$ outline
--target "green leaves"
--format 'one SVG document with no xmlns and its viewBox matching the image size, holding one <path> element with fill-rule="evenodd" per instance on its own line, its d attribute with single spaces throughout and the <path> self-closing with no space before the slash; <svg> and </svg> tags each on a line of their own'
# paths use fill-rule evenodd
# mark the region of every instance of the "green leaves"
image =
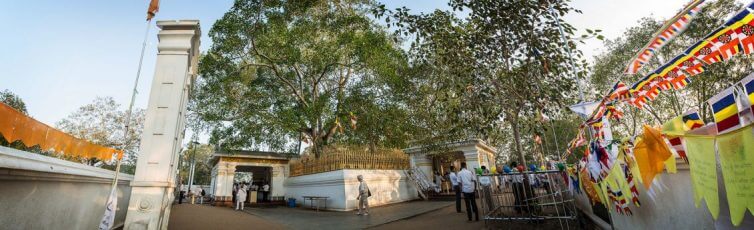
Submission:
<svg viewBox="0 0 754 230">
<path fill-rule="evenodd" d="M 398 104 L 389 97 L 393 88 L 400 88 L 404 81 L 400 73 L 406 67 L 406 58 L 389 35 L 365 14 L 377 6 L 372 2 L 363 0 L 329 1 L 264 1 L 238 0 L 225 16 L 216 22 L 210 32 L 214 44 L 200 62 L 201 80 L 191 107 L 196 112 L 206 128 L 212 130 L 213 142 L 225 148 L 265 148 L 282 151 L 295 151 L 301 133 L 314 143 L 315 150 L 334 141 L 354 143 L 378 142 L 382 143 L 399 142 L 384 134 L 385 126 L 374 126 L 369 135 L 358 134 L 370 130 L 368 123 L 344 135 L 336 132 L 335 120 L 347 121 L 349 113 L 369 114 L 390 112 Z M 396 119 L 400 119 L 400 113 L 395 112 Z"/>
</svg>

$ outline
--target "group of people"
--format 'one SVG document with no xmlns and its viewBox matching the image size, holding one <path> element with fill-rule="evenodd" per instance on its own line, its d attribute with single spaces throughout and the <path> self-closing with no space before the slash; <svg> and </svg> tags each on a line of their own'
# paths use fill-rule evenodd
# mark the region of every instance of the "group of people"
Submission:
<svg viewBox="0 0 754 230">
<path fill-rule="evenodd" d="M 461 195 L 463 197 L 466 208 L 467 218 L 470 223 L 473 215 L 475 217 L 475 221 L 479 221 L 479 213 L 476 201 L 476 183 L 477 179 L 476 175 L 466 168 L 466 162 L 461 162 L 461 170 L 457 172 L 455 170 L 455 166 L 450 166 L 449 179 L 455 193 L 456 199 L 456 211 L 461 214 Z"/>
<path fill-rule="evenodd" d="M 183 199 L 187 196 L 189 197 L 189 201 L 193 204 L 194 200 L 190 198 L 195 198 L 197 199 L 199 204 L 203 204 L 204 197 L 206 196 L 206 192 L 202 188 L 198 188 L 198 190 L 193 190 L 189 189 L 188 192 L 181 190 L 180 189 L 179 194 L 178 203 L 181 204 L 183 203 Z"/>
<path fill-rule="evenodd" d="M 244 210 L 244 203 L 246 202 L 248 193 L 251 192 L 257 192 L 261 193 L 261 197 L 258 197 L 258 201 L 263 202 L 268 201 L 270 186 L 267 182 L 263 182 L 261 188 L 257 184 L 244 182 L 239 183 L 234 183 L 233 187 L 232 196 L 235 210 Z"/>
</svg>

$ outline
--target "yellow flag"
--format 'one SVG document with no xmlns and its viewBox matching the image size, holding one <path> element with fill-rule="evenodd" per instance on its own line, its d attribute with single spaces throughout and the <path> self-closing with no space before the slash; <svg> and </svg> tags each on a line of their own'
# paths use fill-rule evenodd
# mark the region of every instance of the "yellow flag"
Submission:
<svg viewBox="0 0 754 230">
<path fill-rule="evenodd" d="M 676 160 L 677 159 L 673 156 L 670 156 L 665 162 L 665 166 L 668 173 L 677 173 Z"/>
<path fill-rule="evenodd" d="M 714 219 L 718 219 L 719 211 L 718 182 L 717 175 L 714 142 L 714 137 L 686 136 L 684 140 L 687 150 L 687 156 L 689 160 L 690 173 L 694 195 L 695 206 L 699 207 L 702 198 L 704 199 L 707 207 Z"/>
<path fill-rule="evenodd" d="M 718 153 L 720 157 L 721 166 L 731 215 L 731 220 L 734 226 L 740 226 L 747 208 L 754 213 L 754 179 L 754 146 L 754 133 L 752 133 L 752 125 L 718 136 L 717 143 Z"/>
<path fill-rule="evenodd" d="M 680 115 L 668 121 L 664 124 L 663 123 L 662 132 L 663 133 L 667 135 L 676 136 L 684 135 L 686 130 L 685 129 L 685 125 L 683 121 L 683 115 Z"/>
<path fill-rule="evenodd" d="M 644 129 L 643 138 L 636 143 L 634 151 L 635 158 L 641 174 L 643 184 L 645 189 L 649 189 L 653 179 L 657 174 L 661 173 L 665 166 L 664 162 L 672 155 L 669 149 L 665 143 L 658 130 L 644 124 Z"/>
</svg>

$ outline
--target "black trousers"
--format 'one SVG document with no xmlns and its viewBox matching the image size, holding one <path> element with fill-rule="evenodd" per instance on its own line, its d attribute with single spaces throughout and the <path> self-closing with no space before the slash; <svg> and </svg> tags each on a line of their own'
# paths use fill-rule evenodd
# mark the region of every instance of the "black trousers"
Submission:
<svg viewBox="0 0 754 230">
<path fill-rule="evenodd" d="M 476 201 L 474 192 L 468 193 L 464 192 L 464 198 L 466 206 L 466 210 L 468 219 L 470 222 L 472 219 L 472 210 L 475 215 L 475 220 L 479 221 L 479 215 Z"/>
<path fill-rule="evenodd" d="M 461 193 L 461 189 L 459 185 L 458 185 L 453 186 L 453 187 L 455 194 L 456 208 L 456 210 L 459 214 L 461 211 L 461 198 L 462 200 Z"/>
</svg>

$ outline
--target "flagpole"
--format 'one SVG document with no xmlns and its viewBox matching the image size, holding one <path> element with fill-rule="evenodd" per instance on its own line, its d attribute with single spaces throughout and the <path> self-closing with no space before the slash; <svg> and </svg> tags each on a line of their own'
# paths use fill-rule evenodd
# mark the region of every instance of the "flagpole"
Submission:
<svg viewBox="0 0 754 230">
<path fill-rule="evenodd" d="M 151 24 L 151 20 L 147 20 L 142 46 L 139 62 L 133 89 L 130 101 L 128 110 L 126 114 L 124 129 L 124 143 L 123 148 L 126 149 L 131 144 L 128 137 L 130 130 L 130 122 L 132 115 L 135 97 L 139 90 L 137 90 L 145 51 L 147 38 Z M 114 179 L 112 183 L 111 190 L 111 195 L 117 190 L 117 186 L 119 178 L 122 161 L 122 155 L 120 155 L 117 160 Z"/>
</svg>

